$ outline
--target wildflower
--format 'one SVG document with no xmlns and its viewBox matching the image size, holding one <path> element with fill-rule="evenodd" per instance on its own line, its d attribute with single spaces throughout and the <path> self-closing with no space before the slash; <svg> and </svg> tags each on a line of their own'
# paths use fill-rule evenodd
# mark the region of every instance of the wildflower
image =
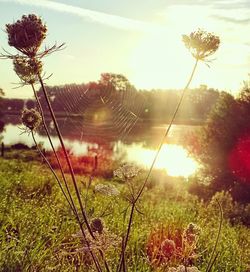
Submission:
<svg viewBox="0 0 250 272">
<path fill-rule="evenodd" d="M 137 167 L 131 164 L 124 164 L 113 172 L 113 175 L 124 181 L 127 181 L 132 179 L 138 175 L 140 171 L 141 170 Z"/>
<path fill-rule="evenodd" d="M 176 246 L 174 241 L 169 239 L 164 240 L 161 244 L 161 251 L 164 256 L 165 257 L 169 259 L 170 258 L 174 255 L 176 250 Z"/>
<path fill-rule="evenodd" d="M 153 230 L 149 236 L 146 245 L 146 253 L 149 261 L 152 266 L 156 268 L 166 264 L 174 260 L 179 262 L 182 258 L 181 254 L 182 248 L 182 230 L 175 227 L 167 226 L 160 225 L 160 226 Z"/>
<path fill-rule="evenodd" d="M 21 118 L 22 122 L 26 128 L 32 131 L 36 130 L 39 126 L 42 120 L 41 115 L 36 109 L 32 108 L 33 109 L 24 109 L 22 112 Z"/>
<path fill-rule="evenodd" d="M 90 225 L 91 229 L 93 232 L 97 232 L 101 234 L 103 231 L 104 225 L 101 219 L 99 218 L 94 219 L 92 220 Z"/>
<path fill-rule="evenodd" d="M 203 61 L 209 56 L 210 56 L 216 52 L 219 46 L 220 42 L 220 41 L 219 37 L 213 34 L 200 29 L 196 30 L 198 31 L 193 32 L 189 35 L 183 35 L 183 41 L 186 47 L 197 60 L 203 60 Z"/>
<path fill-rule="evenodd" d="M 41 74 L 42 70 L 42 62 L 39 60 L 35 58 L 30 59 L 20 56 L 17 57 L 13 59 L 14 70 L 21 80 L 23 82 L 27 84 L 34 84 L 38 79 L 38 74 Z"/>
<path fill-rule="evenodd" d="M 22 53 L 27 56 L 31 58 L 35 56 L 41 45 L 43 41 L 46 37 L 47 29 L 46 25 L 42 22 L 41 18 L 34 14 L 27 15 L 29 16 L 23 15 L 20 21 L 18 19 L 15 23 L 6 25 L 6 31 L 8 35 L 8 41 L 9 45 L 14 47 Z"/>
<path fill-rule="evenodd" d="M 168 269 L 168 272 L 200 272 L 197 267 L 191 266 L 193 267 L 186 267 L 186 269 L 184 265 L 181 265 L 176 268 L 172 267 Z"/>
<path fill-rule="evenodd" d="M 110 196 L 116 196 L 120 194 L 118 193 L 120 193 L 118 189 L 112 185 L 108 184 L 107 185 L 105 184 L 97 184 L 94 189 L 94 192 L 99 193 L 103 195 Z"/>
</svg>

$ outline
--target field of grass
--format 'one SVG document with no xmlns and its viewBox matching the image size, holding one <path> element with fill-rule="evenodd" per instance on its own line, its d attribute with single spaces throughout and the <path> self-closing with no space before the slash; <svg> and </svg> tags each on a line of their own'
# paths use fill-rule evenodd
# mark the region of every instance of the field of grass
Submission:
<svg viewBox="0 0 250 272">
<path fill-rule="evenodd" d="M 89 256 L 83 251 L 79 236 L 79 228 L 69 207 L 53 177 L 46 166 L 37 161 L 28 160 L 24 161 L 22 157 L 16 155 L 16 158 L 0 159 L 0 271 L 91 271 Z M 203 203 L 194 196 L 187 193 L 185 181 L 179 178 L 164 177 L 155 173 L 138 206 L 140 213 L 136 213 L 130 238 L 127 255 L 128 261 L 128 271 L 167 271 L 168 266 L 177 266 L 182 263 L 179 259 L 160 265 L 153 265 L 150 261 L 150 245 L 157 247 L 157 240 L 160 236 L 169 237 L 174 240 L 186 227 L 191 222 L 199 226 L 201 230 L 195 251 L 196 255 L 192 262 L 201 271 L 205 271 L 214 245 L 219 224 L 219 210 L 214 199 L 209 203 Z M 217 250 L 218 254 L 212 271 L 217 272 L 249 272 L 250 242 L 250 232 L 248 228 L 240 223 L 239 220 L 231 221 L 235 206 L 228 196 L 221 194 L 224 215 L 221 236 Z M 103 180 L 99 178 L 94 178 L 92 186 L 99 183 L 111 183 L 121 191 L 120 196 L 116 197 L 101 196 L 90 190 L 87 205 L 88 214 L 90 218 L 102 218 L 112 241 L 105 243 L 110 246 L 105 252 L 112 271 L 114 271 L 119 258 L 119 246 L 121 236 L 124 230 L 124 219 L 127 223 L 127 216 L 124 209 L 129 205 L 122 196 L 126 193 L 125 185 L 115 180 Z M 86 192 L 84 185 L 87 177 L 77 176 L 78 181 L 83 199 Z"/>
</svg>

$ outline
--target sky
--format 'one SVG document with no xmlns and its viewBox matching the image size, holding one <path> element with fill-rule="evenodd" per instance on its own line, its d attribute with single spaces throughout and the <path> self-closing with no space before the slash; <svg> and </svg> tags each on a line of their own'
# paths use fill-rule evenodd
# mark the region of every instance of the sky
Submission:
<svg viewBox="0 0 250 272">
<path fill-rule="evenodd" d="M 6 50 L 15 53 L 15 49 L 8 47 L 5 24 L 14 22 L 24 14 L 34 13 L 42 17 L 48 28 L 48 34 L 44 44 L 48 46 L 63 43 L 67 44 L 65 49 L 55 53 L 44 59 L 44 69 L 47 75 L 53 74 L 46 83 L 50 85 L 58 85 L 74 83 L 85 83 L 98 80 L 101 73 L 110 72 L 124 74 L 137 89 L 168 88 L 180 89 L 185 85 L 194 64 L 194 60 L 182 42 L 182 34 L 187 34 L 200 28 L 218 35 L 222 41 L 219 48 L 208 68 L 204 63 L 200 63 L 191 87 L 198 87 L 201 83 L 217 89 L 225 90 L 235 94 L 243 87 L 243 81 L 248 79 L 250 64 L 250 0 L 244 0 L 125 0 L 4 0 L 0 0 L 0 51 Z M 32 97 L 32 92 L 29 87 L 14 89 L 19 81 L 13 70 L 11 60 L 0 60 L 0 86 L 4 91 L 7 97 L 26 98 Z"/>
</svg>

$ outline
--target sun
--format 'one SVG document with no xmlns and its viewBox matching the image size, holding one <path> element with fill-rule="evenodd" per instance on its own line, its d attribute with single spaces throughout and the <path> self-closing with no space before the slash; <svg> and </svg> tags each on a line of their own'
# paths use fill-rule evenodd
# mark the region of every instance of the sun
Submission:
<svg viewBox="0 0 250 272">
<path fill-rule="evenodd" d="M 185 46 L 182 41 L 182 35 L 192 33 L 200 28 L 210 32 L 215 32 L 220 35 L 222 31 L 220 24 L 215 24 L 215 20 L 211 19 L 211 9 L 206 10 L 201 7 L 182 5 L 170 7 L 162 14 L 163 21 L 159 22 L 161 27 L 153 32 L 147 33 L 134 50 L 130 57 L 130 78 L 132 83 L 139 88 L 148 89 L 155 89 L 159 88 L 164 89 L 179 89 L 183 88 L 192 69 L 195 61 Z M 190 87 L 210 83 L 213 85 L 218 82 L 218 77 L 215 72 L 213 76 L 209 73 L 206 65 L 199 65 L 199 68 Z"/>
<path fill-rule="evenodd" d="M 187 74 L 192 66 L 192 60 L 181 41 L 182 37 L 171 32 L 167 37 L 162 36 L 161 33 L 156 33 L 143 41 L 135 50 L 130 62 L 132 72 L 131 79 L 135 86 L 146 89 L 159 88 L 180 88 L 184 85 Z"/>
</svg>

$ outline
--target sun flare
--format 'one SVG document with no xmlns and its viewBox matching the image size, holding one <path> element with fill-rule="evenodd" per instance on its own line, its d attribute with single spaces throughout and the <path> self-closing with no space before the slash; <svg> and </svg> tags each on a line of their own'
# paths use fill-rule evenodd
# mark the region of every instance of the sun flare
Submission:
<svg viewBox="0 0 250 272">
<path fill-rule="evenodd" d="M 198 168 L 198 163 L 194 159 L 190 157 L 187 151 L 182 146 L 178 145 L 168 144 L 164 144 L 161 150 L 157 160 L 155 164 L 155 168 L 165 170 L 169 176 L 180 176 L 187 177 L 195 173 Z M 144 167 L 149 168 L 151 165 L 155 155 L 157 151 L 145 148 L 141 145 L 135 145 L 127 148 L 127 159 L 132 162 L 139 164 Z"/>
</svg>

